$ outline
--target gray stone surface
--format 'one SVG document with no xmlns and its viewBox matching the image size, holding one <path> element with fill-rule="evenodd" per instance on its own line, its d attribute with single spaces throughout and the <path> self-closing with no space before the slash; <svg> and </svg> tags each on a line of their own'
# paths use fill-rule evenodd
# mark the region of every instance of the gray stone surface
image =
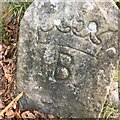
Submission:
<svg viewBox="0 0 120 120">
<path fill-rule="evenodd" d="M 117 69 L 118 51 L 118 23 L 117 19 L 118 15 L 118 10 L 112 1 L 108 2 L 96 2 L 93 0 L 87 0 L 84 2 L 77 2 L 80 0 L 65 0 L 67 1 L 59 0 L 35 0 L 32 4 L 27 10 L 21 22 L 20 30 L 19 43 L 18 53 L 17 74 L 17 83 L 18 91 L 25 91 L 26 95 L 22 99 L 20 103 L 23 109 L 36 109 L 43 112 L 50 113 L 56 116 L 68 117 L 91 118 L 95 118 L 99 117 L 108 94 L 110 89 L 112 86 L 111 82 L 113 82 L 114 78 L 113 70 L 114 71 Z"/>
</svg>

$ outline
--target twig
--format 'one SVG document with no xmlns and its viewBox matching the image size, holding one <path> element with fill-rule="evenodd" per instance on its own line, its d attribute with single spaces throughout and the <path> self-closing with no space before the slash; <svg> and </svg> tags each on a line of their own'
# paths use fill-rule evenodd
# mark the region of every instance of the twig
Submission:
<svg viewBox="0 0 120 120">
<path fill-rule="evenodd" d="M 23 6 L 22 6 L 19 11 L 18 18 L 17 17 L 18 24 L 20 22 L 20 18 L 23 8 Z"/>
<path fill-rule="evenodd" d="M 9 104 L 0 112 L 0 116 L 3 116 L 6 111 L 11 107 L 15 104 L 13 103 L 15 103 L 23 96 L 24 92 L 21 92 L 13 101 L 12 100 L 10 104 Z"/>
<path fill-rule="evenodd" d="M 12 8 L 5 14 L 1 17 L 1 20 L 5 18 L 9 13 L 15 9 L 15 8 L 16 7 Z"/>
</svg>

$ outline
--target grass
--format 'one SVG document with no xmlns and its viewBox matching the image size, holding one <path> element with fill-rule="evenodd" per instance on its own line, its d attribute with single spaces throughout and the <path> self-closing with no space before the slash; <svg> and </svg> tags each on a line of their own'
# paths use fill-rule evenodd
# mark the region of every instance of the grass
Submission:
<svg viewBox="0 0 120 120">
<path fill-rule="evenodd" d="M 9 40 L 7 33 L 6 35 L 5 25 L 6 27 L 12 19 L 16 17 L 17 17 L 17 19 L 18 23 L 19 23 L 23 16 L 26 10 L 29 6 L 31 3 L 32 2 L 17 2 L 19 3 L 15 2 L 7 2 L 9 3 L 4 3 L 5 8 L 6 7 L 4 11 L 3 9 L 4 14 L 3 15 L 0 19 L 0 31 L 2 34 L 2 42 L 4 42 L 8 44 L 12 43 L 11 42 L 10 38 Z"/>
<path fill-rule="evenodd" d="M 10 7 L 11 5 L 13 9 L 14 7 L 13 12 L 14 17 L 15 16 L 19 15 L 21 18 L 20 19 L 23 17 L 24 13 L 31 3 L 32 2 L 20 2 L 16 3 L 10 2 L 9 5 L 10 3 Z"/>
</svg>

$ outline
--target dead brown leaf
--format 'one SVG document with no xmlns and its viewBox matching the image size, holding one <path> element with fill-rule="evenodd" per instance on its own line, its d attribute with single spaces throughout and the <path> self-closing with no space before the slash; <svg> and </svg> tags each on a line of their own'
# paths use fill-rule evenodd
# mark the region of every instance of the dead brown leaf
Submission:
<svg viewBox="0 0 120 120">
<path fill-rule="evenodd" d="M 51 119 L 55 118 L 55 116 L 48 114 L 48 118 Z"/>
<path fill-rule="evenodd" d="M 0 96 L 5 93 L 5 90 L 0 90 Z"/>
<path fill-rule="evenodd" d="M 12 103 L 10 103 L 0 112 L 0 116 L 3 116 L 5 112 L 14 106 L 14 104 L 16 104 L 19 99 L 23 96 L 24 92 L 21 92 L 15 99 L 10 102 Z"/>
<path fill-rule="evenodd" d="M 15 114 L 13 110 L 11 109 L 9 110 L 7 110 L 5 116 L 7 116 L 7 118 L 14 118 Z"/>
<path fill-rule="evenodd" d="M 28 118 L 35 119 L 36 118 L 34 114 L 29 111 L 26 111 L 21 114 L 22 118 Z"/>
<path fill-rule="evenodd" d="M 55 117 L 49 114 L 39 112 L 35 110 L 33 112 L 37 119 L 38 118 L 43 118 L 44 119 L 53 118 Z"/>
<path fill-rule="evenodd" d="M 0 98 L 0 109 L 2 109 L 6 106 L 4 106 L 2 100 Z"/>
<path fill-rule="evenodd" d="M 5 51 L 4 55 L 5 55 L 6 57 L 9 52 L 11 48 L 11 46 L 8 46 L 6 50 Z"/>
<path fill-rule="evenodd" d="M 17 119 L 21 118 L 20 111 L 16 111 L 15 114 L 15 118 L 19 118 Z"/>
</svg>

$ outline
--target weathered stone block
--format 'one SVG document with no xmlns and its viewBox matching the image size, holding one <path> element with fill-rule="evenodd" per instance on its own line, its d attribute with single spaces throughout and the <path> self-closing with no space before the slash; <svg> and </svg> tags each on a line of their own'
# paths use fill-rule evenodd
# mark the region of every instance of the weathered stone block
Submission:
<svg viewBox="0 0 120 120">
<path fill-rule="evenodd" d="M 25 91 L 26 93 L 21 102 L 23 108 L 36 109 L 44 112 L 51 113 L 57 116 L 69 117 L 90 118 L 95 118 L 100 117 L 100 113 L 105 102 L 113 81 L 113 71 L 117 69 L 118 51 L 118 23 L 117 19 L 118 15 L 118 10 L 116 6 L 111 2 L 96 2 L 93 0 L 87 0 L 83 2 L 79 2 L 79 0 L 68 0 L 64 1 L 44 0 L 35 0 L 25 13 L 24 17 L 21 22 L 20 30 L 19 43 L 18 53 L 17 74 L 17 83 L 18 91 Z"/>
</svg>

